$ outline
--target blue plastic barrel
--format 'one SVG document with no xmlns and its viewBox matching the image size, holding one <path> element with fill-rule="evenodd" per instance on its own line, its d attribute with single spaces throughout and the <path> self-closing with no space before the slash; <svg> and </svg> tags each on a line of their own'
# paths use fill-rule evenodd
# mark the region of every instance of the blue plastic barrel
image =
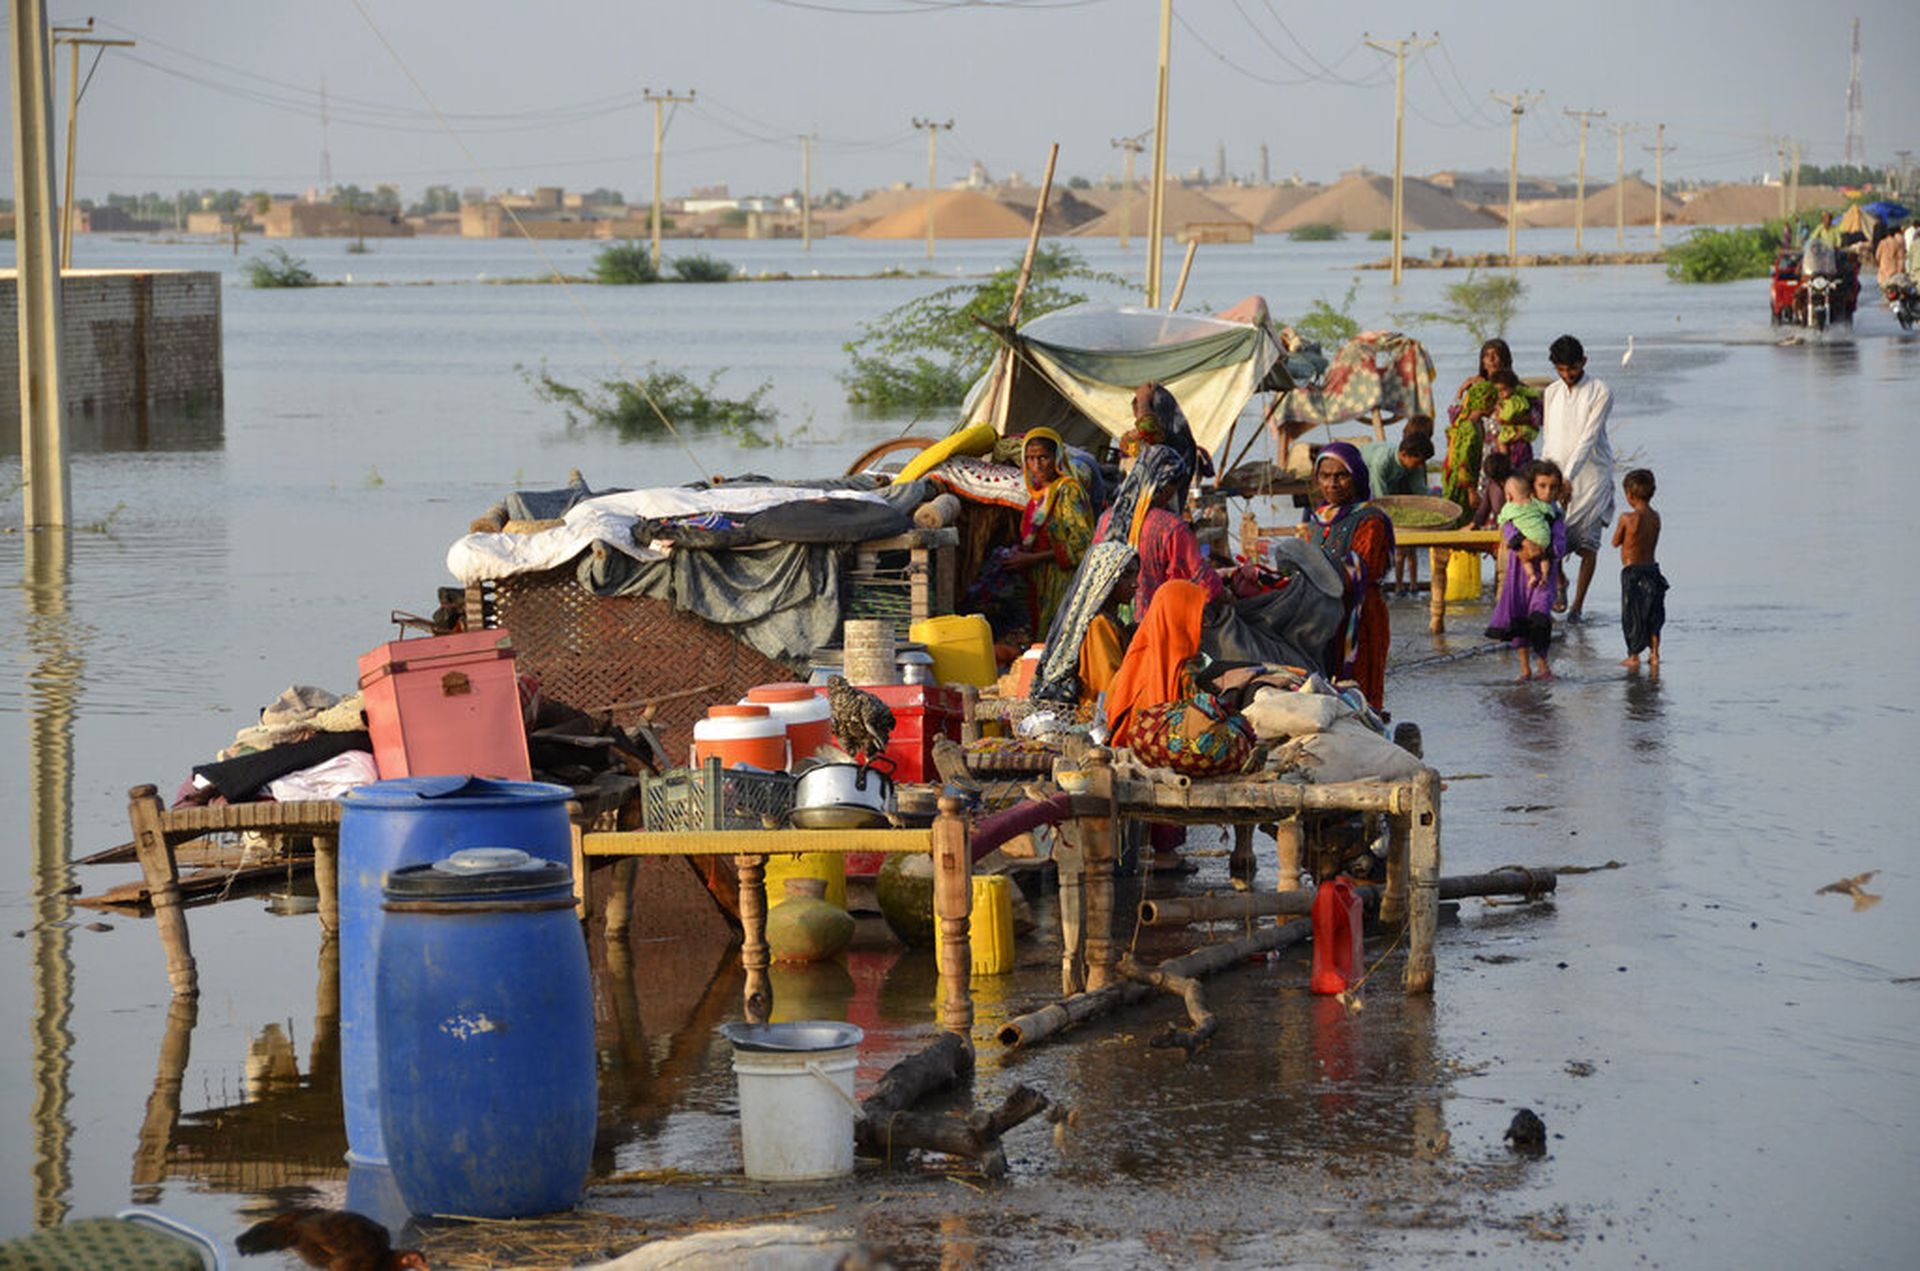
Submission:
<svg viewBox="0 0 1920 1271">
<path fill-rule="evenodd" d="M 376 1004 L 384 1143 L 401 1196 L 413 1213 L 515 1218 L 566 1210 L 579 1202 L 590 1166 L 598 1113 L 591 976 L 583 936 L 575 917 L 569 868 L 515 850 L 466 849 L 436 863 L 397 870 L 387 878 Z"/>
<path fill-rule="evenodd" d="M 436 776 L 380 781 L 355 789 L 344 798 L 339 845 L 339 878 L 342 1095 L 350 1164 L 383 1165 L 387 1162 L 380 1121 L 374 991 L 377 951 L 383 928 L 381 887 L 389 871 L 439 860 L 464 847 L 515 847 L 539 858 L 570 864 L 571 840 L 566 804 L 573 796 L 569 787 L 455 776 Z"/>
</svg>

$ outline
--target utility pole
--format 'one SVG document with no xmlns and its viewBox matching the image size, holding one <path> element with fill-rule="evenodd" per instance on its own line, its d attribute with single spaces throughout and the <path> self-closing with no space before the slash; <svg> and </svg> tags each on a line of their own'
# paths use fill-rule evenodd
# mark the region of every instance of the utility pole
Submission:
<svg viewBox="0 0 1920 1271">
<path fill-rule="evenodd" d="M 815 135 L 810 133 L 800 136 L 802 148 L 802 195 L 801 222 L 804 252 L 811 252 L 811 150 Z"/>
<path fill-rule="evenodd" d="M 1782 136 L 1774 139 L 1776 155 L 1779 162 L 1779 182 L 1778 215 L 1784 221 L 1788 215 L 1787 201 L 1788 193 L 1787 150 L 1787 139 Z"/>
<path fill-rule="evenodd" d="M 1605 111 L 1588 109 L 1579 111 L 1563 110 L 1566 115 L 1579 120 L 1575 231 L 1574 246 L 1575 253 L 1581 251 L 1583 243 L 1587 135 L 1590 118 L 1605 118 Z"/>
<path fill-rule="evenodd" d="M 1518 133 L 1520 120 L 1528 107 L 1540 100 L 1542 93 L 1525 91 L 1506 94 L 1490 93 L 1492 99 L 1508 107 L 1510 115 L 1509 201 L 1507 219 L 1507 265 L 1512 268 L 1516 254 L 1518 147 Z"/>
<path fill-rule="evenodd" d="M 1800 182 L 1801 154 L 1801 146 L 1798 141 L 1789 139 L 1788 143 L 1791 178 L 1788 190 L 1788 215 L 1798 214 L 1798 194 Z"/>
<path fill-rule="evenodd" d="M 1851 164 L 1865 164 L 1867 157 L 1864 136 L 1864 118 L 1861 85 L 1861 48 L 1860 19 L 1855 16 L 1852 25 L 1850 75 L 1846 98 L 1846 128 L 1843 157 L 1843 162 Z"/>
<path fill-rule="evenodd" d="M 57 26 L 52 28 L 54 46 L 68 45 L 71 55 L 63 202 L 61 206 L 60 266 L 63 271 L 71 267 L 72 240 L 77 222 L 74 204 L 75 158 L 77 138 L 77 109 L 81 95 L 79 76 L 80 49 L 83 45 L 102 49 L 109 47 L 132 47 L 136 42 L 129 39 L 108 39 L 92 38 L 93 20 L 90 16 L 83 27 Z M 95 53 L 95 68 L 102 53 Z"/>
<path fill-rule="evenodd" d="M 1615 136 L 1616 144 L 1616 179 L 1614 186 L 1616 193 L 1616 245 L 1624 245 L 1624 137 L 1627 133 L 1635 130 L 1637 125 L 1626 123 L 1615 123 L 1608 126 Z"/>
<path fill-rule="evenodd" d="M 1908 149 L 1894 151 L 1896 157 L 1900 160 L 1898 192 L 1902 195 L 1911 194 L 1909 190 L 1912 150 Z"/>
<path fill-rule="evenodd" d="M 1162 0 L 1159 29 L 1157 81 L 1151 188 L 1149 192 L 1148 257 L 1146 272 L 1145 304 L 1149 308 L 1158 308 L 1163 270 L 1162 245 L 1164 234 L 1164 200 L 1172 9 L 1172 0 Z"/>
<path fill-rule="evenodd" d="M 1118 246 L 1123 251 L 1128 250 L 1131 231 L 1131 199 L 1135 181 L 1135 158 L 1144 148 L 1144 139 L 1148 134 L 1142 133 L 1131 137 L 1112 139 L 1110 144 L 1124 152 L 1122 188 L 1120 206 L 1121 217 Z"/>
<path fill-rule="evenodd" d="M 662 256 L 661 244 L 663 223 L 662 214 L 663 197 L 662 186 L 662 153 L 665 129 L 664 105 L 690 103 L 695 100 L 695 90 L 690 90 L 684 95 L 676 95 L 670 87 L 663 93 L 656 94 L 650 89 L 643 89 L 643 98 L 654 106 L 653 155 L 653 192 L 650 221 L 651 239 L 650 258 L 656 273 L 660 267 Z"/>
<path fill-rule="evenodd" d="M 22 477 L 24 485 L 24 526 L 29 530 L 66 527 L 69 513 L 68 470 L 61 375 L 62 303 L 57 261 L 59 230 L 53 214 L 52 155 L 52 69 L 45 0 L 9 0 L 17 277 L 17 306 Z"/>
<path fill-rule="evenodd" d="M 1394 54 L 1396 66 L 1395 89 L 1395 150 L 1392 195 L 1392 224 L 1391 283 L 1397 287 L 1402 279 L 1402 266 L 1404 223 L 1403 190 L 1404 146 L 1404 71 L 1408 49 L 1419 51 L 1438 43 L 1437 39 L 1419 40 L 1411 36 L 1403 39 L 1377 40 L 1363 37 L 1363 42 L 1377 51 Z"/>
<path fill-rule="evenodd" d="M 320 180 L 317 192 L 321 201 L 332 202 L 333 182 L 330 148 L 330 115 L 325 77 L 321 77 L 319 100 L 322 133 L 322 148 L 320 154 Z"/>
<path fill-rule="evenodd" d="M 1642 148 L 1654 154 L 1656 165 L 1655 198 L 1654 205 L 1654 230 L 1656 241 L 1661 240 L 1663 233 L 1664 191 L 1663 168 L 1664 155 L 1676 148 L 1667 145 L 1664 141 L 1664 122 L 1656 125 L 1656 145 Z"/>
<path fill-rule="evenodd" d="M 929 260 L 934 259 L 935 227 L 936 162 L 936 139 L 939 131 L 952 129 L 955 123 L 952 119 L 942 122 L 916 117 L 912 120 L 912 127 L 926 131 L 928 135 L 928 171 L 925 219 L 926 223 L 926 255 Z"/>
</svg>

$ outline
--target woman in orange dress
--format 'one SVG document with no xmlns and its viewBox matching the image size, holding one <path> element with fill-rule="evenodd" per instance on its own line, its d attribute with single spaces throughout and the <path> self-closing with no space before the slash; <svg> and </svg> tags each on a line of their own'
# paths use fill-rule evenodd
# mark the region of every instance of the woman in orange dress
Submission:
<svg viewBox="0 0 1920 1271">
<path fill-rule="evenodd" d="M 1380 584 L 1390 571 L 1394 553 L 1393 525 L 1386 513 L 1373 505 L 1368 472 L 1357 448 L 1338 441 L 1322 449 L 1314 468 L 1314 485 L 1320 500 L 1303 528 L 1308 540 L 1321 547 L 1346 580 L 1346 618 L 1325 655 L 1327 671 L 1356 681 L 1371 707 L 1383 709 L 1385 663 L 1390 640 L 1389 615 Z"/>
</svg>

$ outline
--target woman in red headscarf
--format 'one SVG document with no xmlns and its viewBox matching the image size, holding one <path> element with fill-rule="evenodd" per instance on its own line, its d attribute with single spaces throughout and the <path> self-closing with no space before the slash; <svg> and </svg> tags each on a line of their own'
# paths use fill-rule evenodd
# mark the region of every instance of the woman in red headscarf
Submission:
<svg viewBox="0 0 1920 1271">
<path fill-rule="evenodd" d="M 1382 510 L 1372 505 L 1368 471 L 1356 447 L 1339 441 L 1323 448 L 1314 467 L 1314 486 L 1320 499 L 1303 528 L 1305 538 L 1321 547 L 1346 579 L 1346 620 L 1327 651 L 1327 671 L 1356 680 L 1371 707 L 1384 708 L 1384 668 L 1390 639 L 1389 616 L 1380 582 L 1390 572 L 1394 551 L 1393 523 Z"/>
</svg>

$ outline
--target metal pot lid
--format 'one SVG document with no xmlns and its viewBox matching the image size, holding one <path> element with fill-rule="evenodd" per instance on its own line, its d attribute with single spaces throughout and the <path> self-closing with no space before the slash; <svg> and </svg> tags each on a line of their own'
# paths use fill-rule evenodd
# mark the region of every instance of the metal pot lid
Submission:
<svg viewBox="0 0 1920 1271">
<path fill-rule="evenodd" d="M 858 1045 L 864 1039 L 864 1030 L 855 1025 L 833 1021 L 795 1021 L 760 1025 L 743 1022 L 732 1022 L 722 1025 L 718 1030 L 736 1049 L 751 1052 L 805 1053 L 838 1050 Z"/>
</svg>

